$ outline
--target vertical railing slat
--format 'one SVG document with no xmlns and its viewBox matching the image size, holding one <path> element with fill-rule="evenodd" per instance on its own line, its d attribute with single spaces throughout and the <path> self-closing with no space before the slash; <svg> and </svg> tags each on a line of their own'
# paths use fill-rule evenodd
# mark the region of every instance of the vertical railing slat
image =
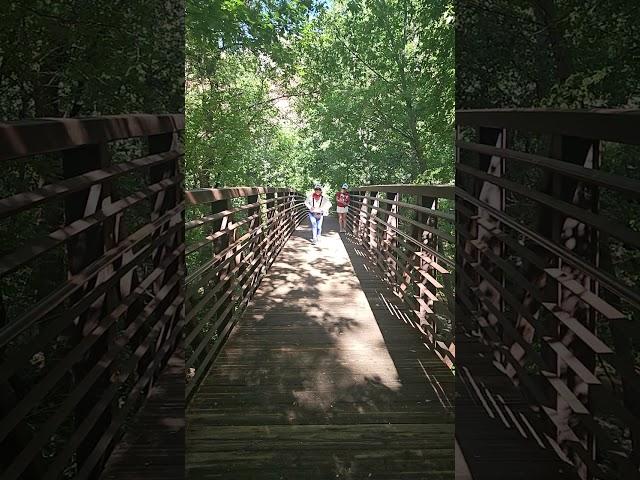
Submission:
<svg viewBox="0 0 640 480">
<path fill-rule="evenodd" d="M 278 189 L 266 187 L 248 187 L 240 192 L 234 189 L 213 189 L 209 191 L 191 191 L 186 194 L 194 206 L 210 202 L 218 206 L 217 211 L 228 210 L 232 212 L 223 219 L 219 227 L 220 231 L 233 229 L 233 210 L 247 211 L 247 217 L 259 214 L 256 218 L 249 220 L 239 219 L 236 224 L 245 223 L 240 226 L 250 233 L 246 238 L 244 234 L 226 234 L 219 237 L 216 252 L 218 259 L 206 268 L 221 269 L 209 282 L 204 294 L 188 307 L 199 315 L 187 314 L 190 323 L 187 329 L 188 333 L 187 365 L 190 369 L 186 397 L 191 398 L 251 299 L 261 280 L 298 223 L 302 212 L 301 203 L 292 197 L 297 193 L 289 189 Z M 207 278 L 207 271 L 195 267 L 199 278 L 193 278 L 190 289 L 198 288 L 202 282 L 201 278 Z M 266 213 L 263 220 L 263 205 L 246 208 L 247 204 L 254 205 L 260 198 L 260 194 L 265 196 L 264 206 Z M 215 326 L 217 336 L 212 336 L 210 331 L 201 335 L 196 332 Z M 246 196 L 243 206 L 234 206 L 231 201 Z M 202 248 L 208 243 L 197 239 L 196 243 Z M 207 295 L 206 290 L 217 291 L 215 296 Z M 212 200 L 224 196 L 223 200 Z M 219 267 L 226 261 L 224 268 Z M 227 281 L 225 276 L 232 276 Z"/>
<path fill-rule="evenodd" d="M 90 264 L 102 256 L 108 243 L 112 243 L 112 223 L 95 226 L 67 242 L 67 252 L 69 275 L 77 274 Z M 95 170 L 107 168 L 112 163 L 106 144 L 97 144 L 84 146 L 65 151 L 63 155 L 63 170 L 65 178 L 71 178 Z M 111 201 L 111 183 L 105 182 L 70 195 L 65 200 L 65 221 L 67 225 L 86 216 L 93 214 Z M 107 295 L 103 295 L 92 304 L 74 323 L 72 336 L 72 344 L 77 344 L 98 325 L 106 310 Z M 81 361 L 73 368 L 73 377 L 80 379 L 84 377 L 98 360 L 108 351 L 110 342 L 113 337 L 113 328 L 110 328 Z M 76 418 L 79 423 L 87 416 L 109 383 L 109 371 L 105 373 L 76 407 Z M 87 437 L 76 453 L 79 465 L 87 458 L 111 419 L 112 411 L 107 408 L 98 420 L 97 425 Z M 72 301 L 79 300 L 114 268 L 110 266 L 95 280 L 84 285 L 82 289 L 71 297 Z"/>
</svg>

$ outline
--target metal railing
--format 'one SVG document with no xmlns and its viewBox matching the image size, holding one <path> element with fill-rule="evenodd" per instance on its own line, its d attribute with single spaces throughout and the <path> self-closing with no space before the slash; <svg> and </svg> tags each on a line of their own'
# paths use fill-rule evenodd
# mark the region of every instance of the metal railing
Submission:
<svg viewBox="0 0 640 480">
<path fill-rule="evenodd" d="M 562 459 L 573 464 L 581 478 L 640 478 L 640 384 L 638 376 L 638 328 L 640 301 L 637 279 L 634 275 L 640 246 L 640 176 L 638 170 L 640 111 L 606 111 L 584 112 L 539 110 L 509 111 L 459 111 L 457 117 L 456 210 L 457 239 L 456 271 L 457 317 L 468 334 L 477 336 L 494 351 L 494 362 L 525 395 L 538 422 L 534 424 L 543 445 L 552 447 Z"/>
<path fill-rule="evenodd" d="M 454 331 L 454 281 L 453 276 L 455 239 L 453 206 L 454 186 L 399 185 L 371 185 L 354 188 L 350 191 L 352 208 L 348 211 L 347 222 L 350 232 L 361 243 L 381 277 L 390 283 L 395 294 L 405 302 L 414 314 L 413 325 L 424 337 L 425 342 L 450 368 L 454 368 L 455 356 Z"/>
<path fill-rule="evenodd" d="M 237 320 L 244 310 L 263 277 L 291 234 L 306 214 L 302 196 L 290 189 L 261 187 L 237 187 L 231 188 L 192 190 L 186 193 L 188 203 L 186 228 L 187 236 L 187 321 L 185 331 L 185 339 L 187 378 L 187 398 L 191 396 L 208 371 Z"/>
<path fill-rule="evenodd" d="M 154 380 L 177 344 L 184 319 L 182 282 L 184 255 L 181 175 L 179 165 L 183 155 L 179 137 L 184 121 L 182 115 L 131 115 L 83 119 L 45 119 L 0 125 L 0 158 L 6 175 L 2 178 L 0 275 L 2 294 L 0 309 L 0 387 L 2 391 L 0 431 L 2 479 L 90 478 L 96 475 L 132 414 L 136 412 Z"/>
<path fill-rule="evenodd" d="M 74 120 L 42 120 L 0 125 L 0 160 L 5 167 L 0 204 L 0 353 L 2 478 L 89 478 L 95 475 L 182 337 L 186 354 L 187 397 L 196 390 L 274 259 L 306 214 L 302 195 L 288 188 L 247 187 L 187 191 L 186 219 L 180 171 L 182 117 L 173 115 L 134 115 Z M 464 111 L 457 114 L 456 186 L 374 185 L 354 188 L 348 219 L 349 233 L 363 246 L 377 271 L 414 312 L 414 327 L 447 365 L 460 369 L 454 342 L 455 327 L 493 349 L 493 363 L 526 395 L 539 440 L 575 467 L 581 478 L 640 478 L 640 404 L 638 315 L 640 304 L 636 275 L 640 245 L 639 113 L 635 111 L 566 112 L 565 111 Z"/>
</svg>

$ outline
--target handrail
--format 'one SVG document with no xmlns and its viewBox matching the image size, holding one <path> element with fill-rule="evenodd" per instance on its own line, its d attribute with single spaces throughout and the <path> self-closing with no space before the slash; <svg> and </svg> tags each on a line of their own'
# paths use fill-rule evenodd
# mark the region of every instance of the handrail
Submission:
<svg viewBox="0 0 640 480">
<path fill-rule="evenodd" d="M 454 186 L 408 185 L 369 185 L 351 188 L 352 205 L 348 212 L 347 223 L 351 234 L 364 248 L 379 275 L 393 285 L 394 293 L 406 303 L 413 315 L 412 324 L 424 338 L 425 344 L 435 352 L 450 369 L 454 367 L 455 358 L 453 305 L 454 289 L 452 276 L 454 264 L 453 251 L 455 240 L 453 233 L 453 206 Z"/>
<path fill-rule="evenodd" d="M 359 190 L 363 188 L 371 189 L 365 191 L 386 192 L 410 195 L 424 195 L 436 198 L 441 198 L 454 199 L 453 189 L 453 185 L 435 185 L 417 184 L 413 185 L 409 184 L 387 184 L 385 185 L 368 185 L 364 187 L 352 187 L 351 191 L 364 191 L 366 190 Z"/>
<path fill-rule="evenodd" d="M 621 478 L 637 474 L 640 463 L 640 407 L 636 400 L 640 394 L 640 380 L 635 362 L 633 338 L 637 338 L 640 300 L 636 287 L 621 278 L 628 267 L 613 256 L 632 258 L 640 247 L 640 236 L 631 224 L 637 217 L 639 179 L 615 171 L 607 162 L 607 153 L 626 152 L 639 143 L 640 110 L 567 111 L 549 110 L 458 111 L 456 202 L 457 218 L 457 315 L 467 332 L 493 348 L 500 368 L 525 393 L 532 409 L 542 414 L 536 426 L 537 434 L 560 455 L 572 462 L 581 477 Z M 626 430 L 632 441 L 625 446 L 616 441 Z M 624 205 L 632 213 L 635 204 L 635 215 L 619 210 Z M 612 150 L 607 142 L 618 142 Z"/>
<path fill-rule="evenodd" d="M 633 145 L 640 145 L 640 137 L 637 132 L 640 119 L 640 110 L 634 109 L 605 109 L 583 110 L 539 109 L 496 109 L 460 110 L 456 111 L 456 126 L 466 127 L 501 128 L 508 127 L 512 131 L 519 130 L 531 132 L 544 133 L 604 141 L 617 142 Z"/>
<path fill-rule="evenodd" d="M 215 188 L 195 189 L 186 191 L 187 201 L 193 204 L 209 203 L 213 201 L 258 195 L 278 193 L 285 193 L 293 191 L 289 188 L 283 187 L 255 187 L 240 186 L 236 187 Z"/>
<path fill-rule="evenodd" d="M 99 470 L 125 428 L 128 417 L 140 408 L 141 400 L 177 346 L 184 316 L 182 283 L 184 255 L 182 190 L 180 169 L 183 153 L 179 136 L 184 124 L 183 115 L 125 115 L 82 119 L 46 119 L 0 124 L 0 161 L 13 164 L 27 176 L 38 175 L 34 182 L 8 183 L 9 195 L 0 200 L 0 218 L 12 229 L 3 231 L 0 270 L 3 290 L 11 288 L 12 303 L 0 307 L 0 384 L 6 396 L 0 411 L 0 442 L 7 462 L 1 478 L 58 478 L 64 473 L 85 477 Z"/>
<path fill-rule="evenodd" d="M 50 152 L 58 152 L 78 146 L 104 144 L 117 140 L 171 134 L 184 129 L 184 116 L 180 114 L 162 114 L 158 115 L 142 114 L 130 114 L 109 116 L 82 118 L 44 118 L 4 123 L 0 123 L 0 144 L 4 146 L 0 153 L 0 161 L 42 154 Z"/>
<path fill-rule="evenodd" d="M 289 237 L 304 217 L 306 210 L 303 205 L 303 197 L 294 190 L 287 188 L 257 187 L 234 187 L 230 188 L 199 189 L 186 192 L 187 204 L 187 312 L 185 332 L 185 343 L 187 378 L 187 398 L 191 397 L 213 363 L 226 339 L 271 265 Z"/>
</svg>

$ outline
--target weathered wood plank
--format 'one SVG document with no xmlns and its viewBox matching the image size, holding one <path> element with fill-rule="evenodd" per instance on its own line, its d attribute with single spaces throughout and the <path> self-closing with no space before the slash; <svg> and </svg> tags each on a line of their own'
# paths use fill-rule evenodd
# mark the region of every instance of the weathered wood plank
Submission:
<svg viewBox="0 0 640 480">
<path fill-rule="evenodd" d="M 299 228 L 284 247 L 190 403 L 187 414 L 187 475 L 189 479 L 220 478 L 388 478 L 453 479 L 454 466 L 453 407 L 454 377 L 449 369 L 422 344 L 420 335 L 402 318 L 407 309 L 374 274 L 368 273 L 348 240 L 343 243 L 332 218 L 325 218 L 325 234 L 319 246 L 310 245 L 306 226 Z"/>
<path fill-rule="evenodd" d="M 184 365 L 184 355 L 179 349 L 169 360 L 151 391 L 139 416 L 130 427 L 122 440 L 111 455 L 100 478 L 102 480 L 128 479 L 135 480 L 141 479 L 178 480 L 185 478 L 185 438 Z"/>
</svg>

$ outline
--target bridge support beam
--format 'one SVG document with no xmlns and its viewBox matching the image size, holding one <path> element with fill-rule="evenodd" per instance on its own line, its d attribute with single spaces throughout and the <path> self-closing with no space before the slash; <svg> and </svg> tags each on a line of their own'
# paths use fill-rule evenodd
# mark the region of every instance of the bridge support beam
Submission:
<svg viewBox="0 0 640 480">
<path fill-rule="evenodd" d="M 70 277 L 77 274 L 99 258 L 118 241 L 115 237 L 116 221 L 121 221 L 121 217 L 103 222 L 68 240 L 67 245 L 68 272 Z M 111 182 L 107 181 L 69 195 L 64 201 L 65 225 L 69 225 L 76 221 L 93 214 L 113 202 Z M 63 152 L 63 173 L 65 178 L 72 178 L 91 171 L 108 168 L 111 164 L 111 158 L 106 144 L 84 145 Z M 65 335 L 69 337 L 71 344 L 76 345 L 98 325 L 105 314 L 115 307 L 121 298 L 117 286 L 101 296 L 75 320 Z M 83 379 L 95 364 L 107 353 L 114 338 L 114 325 L 104 333 L 85 357 L 74 366 L 72 370 L 74 379 Z M 79 423 L 89 416 L 91 411 L 111 382 L 110 377 L 114 370 L 111 368 L 106 370 L 83 399 L 77 405 L 75 411 Z M 93 434 L 88 435 L 76 452 L 78 464 L 82 464 L 90 455 L 95 445 L 111 421 L 117 405 L 112 402 L 111 408 L 106 408 L 96 423 Z M 103 275 L 98 275 L 96 279 L 87 283 L 69 298 L 73 304 L 78 301 L 94 288 L 118 266 L 113 265 L 106 268 Z M 99 469 L 106 458 L 102 457 L 92 469 Z"/>
<path fill-rule="evenodd" d="M 552 399 L 549 414 L 556 417 L 552 438 L 558 448 L 576 465 L 580 478 L 587 480 L 593 477 L 588 466 L 595 454 L 595 437 L 591 432 L 573 418 L 575 414 L 570 403 L 555 389 L 547 389 Z M 540 229 L 554 242 L 586 259 L 594 266 L 600 268 L 599 231 L 554 209 L 544 207 L 540 214 Z M 566 136 L 553 136 L 550 157 L 569 163 L 592 169 L 599 169 L 601 145 L 600 141 Z M 578 206 L 585 210 L 597 213 L 599 200 L 598 187 L 584 185 L 575 179 L 549 172 L 547 176 L 547 192 L 559 201 Z M 595 332 L 598 313 L 580 300 L 578 296 L 559 281 L 546 277 L 543 282 L 547 287 L 545 292 L 556 309 L 577 320 L 590 331 Z M 589 384 L 570 367 L 557 348 L 552 348 L 555 343 L 545 343 L 542 353 L 558 379 L 569 388 L 574 396 L 584 405 L 589 406 Z M 548 335 L 564 346 L 561 351 L 567 350 L 591 373 L 595 372 L 595 352 L 578 338 L 573 332 L 560 322 L 554 321 Z M 578 281 L 586 290 L 599 295 L 599 283 L 556 256 L 550 259 L 563 274 Z M 585 459 L 564 445 L 577 440 L 584 450 Z"/>
<path fill-rule="evenodd" d="M 182 204 L 184 199 L 183 189 L 181 188 L 180 163 L 184 157 L 180 156 L 170 161 L 150 168 L 150 183 L 156 183 L 163 180 L 176 179 L 179 183 L 160 192 L 156 195 L 151 220 L 154 221 Z M 165 320 L 154 346 L 148 350 L 145 359 L 139 362 L 138 369 L 142 376 L 161 348 L 167 344 L 172 337 L 173 332 L 177 329 L 181 329 L 185 321 L 185 307 L 181 306 Z M 184 229 L 178 228 L 153 254 L 154 267 L 158 268 L 185 242 L 185 236 Z M 149 154 L 160 154 L 178 149 L 178 136 L 177 132 L 148 136 Z M 183 252 L 168 264 L 163 274 L 154 285 L 154 293 L 158 294 L 171 280 L 176 275 L 182 278 L 185 272 L 184 267 L 185 258 Z M 170 218 L 154 234 L 152 238 L 156 238 L 179 225 L 184 225 L 185 220 L 184 209 Z M 184 297 L 184 281 L 180 280 L 166 298 L 166 308 L 162 309 L 163 319 L 168 311 L 169 306 L 176 297 Z M 155 383 L 158 374 L 168 360 L 168 355 L 161 360 L 160 365 L 155 365 L 155 371 L 145 391 L 149 392 Z M 180 342 L 178 337 L 169 348 L 169 352 L 174 352 Z"/>
</svg>

